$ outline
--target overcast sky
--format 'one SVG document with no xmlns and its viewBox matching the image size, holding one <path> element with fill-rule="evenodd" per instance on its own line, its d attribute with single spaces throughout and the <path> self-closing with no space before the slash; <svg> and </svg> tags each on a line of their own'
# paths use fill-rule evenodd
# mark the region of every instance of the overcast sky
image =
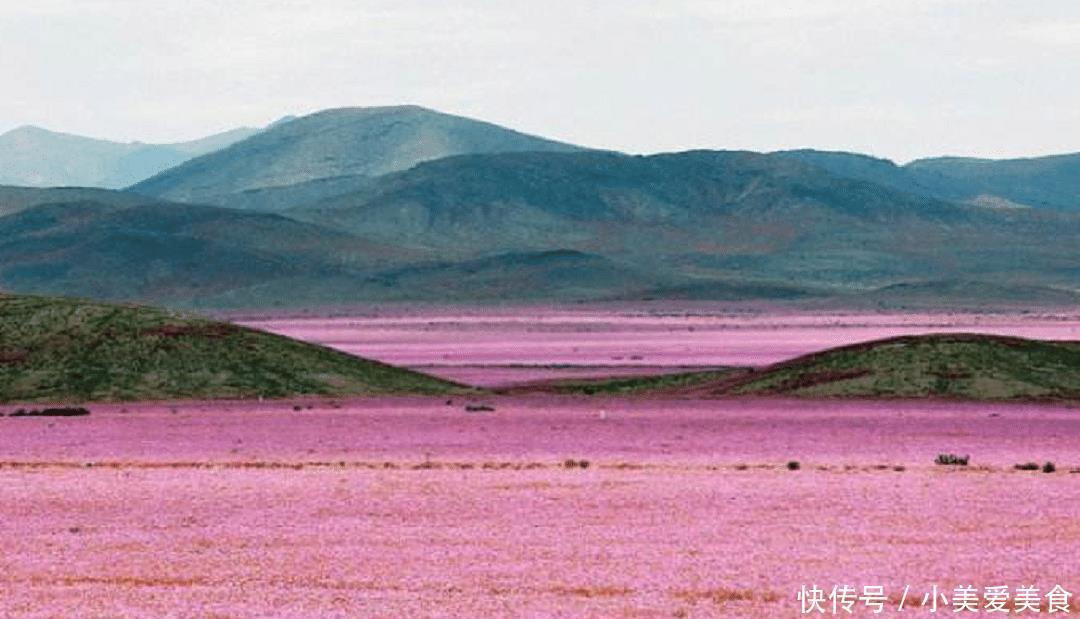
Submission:
<svg viewBox="0 0 1080 619">
<path fill-rule="evenodd" d="M 348 0 L 290 2 L 285 0 L 0 0 L 0 132 L 25 124 L 118 140 L 175 141 L 329 107 L 414 103 L 585 145 L 640 152 L 709 148 L 775 149 L 798 147 L 862 151 L 903 161 L 925 155 L 958 154 L 1000 157 L 1080 151 L 1080 2 L 1073 0 L 770 0 L 664 1 L 498 0 L 469 2 Z"/>
</svg>

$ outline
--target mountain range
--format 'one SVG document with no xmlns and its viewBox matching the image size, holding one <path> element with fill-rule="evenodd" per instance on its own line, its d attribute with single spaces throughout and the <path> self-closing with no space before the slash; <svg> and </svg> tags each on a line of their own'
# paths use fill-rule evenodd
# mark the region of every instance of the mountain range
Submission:
<svg viewBox="0 0 1080 619">
<path fill-rule="evenodd" d="M 795 301 L 839 299 L 853 305 L 947 304 L 960 293 L 964 303 L 1074 304 L 1080 296 L 1080 173 L 1078 155 L 1007 161 L 929 159 L 902 166 L 863 155 L 806 150 L 769 153 L 703 150 L 642 156 L 583 148 L 413 106 L 336 109 L 282 121 L 200 155 L 189 157 L 124 189 L 0 187 L 0 289 L 144 301 L 191 307 L 254 307 L 396 301 L 624 300 L 654 298 Z"/>
<path fill-rule="evenodd" d="M 870 182 L 925 196 L 988 207 L 1013 208 L 1050 208 L 1080 212 L 1080 153 L 1023 159 L 994 160 L 958 157 L 945 157 L 922 159 L 900 166 L 890 161 L 853 153 L 807 150 L 781 151 L 775 154 L 820 167 L 836 175 Z"/>
<path fill-rule="evenodd" d="M 0 135 L 0 185 L 16 185 L 37 187 L 75 186 L 119 189 L 190 159 L 219 149 L 254 135 L 259 130 L 250 128 L 240 128 L 188 142 L 168 144 L 123 143 L 55 132 L 32 126 L 23 126 Z"/>
</svg>

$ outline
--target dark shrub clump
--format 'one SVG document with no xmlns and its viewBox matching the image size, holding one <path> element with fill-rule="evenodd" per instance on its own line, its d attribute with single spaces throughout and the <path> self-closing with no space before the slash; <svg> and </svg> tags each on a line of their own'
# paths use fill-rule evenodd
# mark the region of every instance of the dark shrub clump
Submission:
<svg viewBox="0 0 1080 619">
<path fill-rule="evenodd" d="M 951 454 L 942 453 L 937 456 L 935 462 L 937 465 L 956 466 L 967 466 L 969 463 L 970 456 L 966 455 L 962 456 Z"/>
<path fill-rule="evenodd" d="M 85 416 L 91 414 L 88 409 L 81 407 L 52 407 L 54 408 L 36 409 L 19 409 L 9 414 L 10 417 L 66 417 Z"/>
<path fill-rule="evenodd" d="M 1043 465 L 1042 470 L 1043 473 L 1052 473 L 1056 472 L 1056 465 L 1052 462 L 1048 461 Z"/>
<path fill-rule="evenodd" d="M 786 463 L 787 470 L 792 471 L 797 471 L 801 469 L 801 464 L 797 461 L 793 460 Z"/>
</svg>

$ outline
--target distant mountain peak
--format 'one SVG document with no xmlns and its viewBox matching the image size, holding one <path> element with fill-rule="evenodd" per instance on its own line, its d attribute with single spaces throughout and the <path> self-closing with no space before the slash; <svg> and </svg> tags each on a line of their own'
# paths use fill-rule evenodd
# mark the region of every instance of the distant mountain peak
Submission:
<svg viewBox="0 0 1080 619">
<path fill-rule="evenodd" d="M 33 125 L 23 125 L 0 135 L 0 184 L 39 187 L 72 186 L 108 188 L 120 188 L 183 162 L 192 157 L 216 150 L 255 133 L 257 129 L 241 128 L 190 141 L 171 144 L 152 144 L 139 141 L 121 142 L 56 131 Z"/>
<path fill-rule="evenodd" d="M 196 159 L 132 186 L 133 191 L 177 201 L 221 204 L 241 192 L 348 176 L 372 177 L 408 169 L 419 163 L 455 155 L 534 151 L 576 151 L 579 147 L 522 133 L 486 122 L 436 111 L 417 105 L 343 107 L 323 110 L 282 123 L 276 123 L 262 132 L 221 151 Z"/>
<path fill-rule="evenodd" d="M 35 134 L 42 133 L 52 133 L 49 131 L 36 125 L 24 124 L 1 134 L 0 137 L 3 137 L 15 135 Z"/>
<path fill-rule="evenodd" d="M 267 125 L 267 129 L 279 126 L 292 121 L 299 117 L 295 115 L 290 115 L 292 114 L 283 116 Z"/>
</svg>

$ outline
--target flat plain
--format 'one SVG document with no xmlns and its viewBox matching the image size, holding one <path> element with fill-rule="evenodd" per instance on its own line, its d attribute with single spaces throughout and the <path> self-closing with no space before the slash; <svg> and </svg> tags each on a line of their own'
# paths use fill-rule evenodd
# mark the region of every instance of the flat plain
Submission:
<svg viewBox="0 0 1080 619">
<path fill-rule="evenodd" d="M 518 617 L 798 617 L 801 586 L 883 585 L 892 611 L 908 588 L 906 616 L 923 616 L 922 594 L 968 584 L 1080 588 L 1080 526 L 1074 514 L 1080 493 L 1080 409 L 1066 404 L 764 399 L 618 398 L 540 395 L 95 404 L 89 416 L 73 418 L 0 417 L 0 615 L 85 616 Z M 643 315 L 641 330 L 591 314 L 595 327 L 579 332 L 560 315 L 561 341 L 525 316 L 511 329 L 542 329 L 533 345 L 439 322 L 438 316 L 405 316 L 406 331 L 349 330 L 370 316 L 303 324 L 319 336 L 381 360 L 424 366 L 460 361 L 474 369 L 570 365 L 716 366 L 748 358 L 750 363 L 878 334 L 940 328 L 1075 339 L 1079 322 L 1069 315 L 944 317 L 758 317 L 768 328 L 724 328 L 718 316 L 695 317 L 692 332 Z M 939 453 L 971 455 L 966 468 L 934 464 Z M 1017 463 L 1054 461 L 1054 473 L 1016 470 Z M 494 410 L 468 412 L 465 407 L 481 403 Z"/>
</svg>

